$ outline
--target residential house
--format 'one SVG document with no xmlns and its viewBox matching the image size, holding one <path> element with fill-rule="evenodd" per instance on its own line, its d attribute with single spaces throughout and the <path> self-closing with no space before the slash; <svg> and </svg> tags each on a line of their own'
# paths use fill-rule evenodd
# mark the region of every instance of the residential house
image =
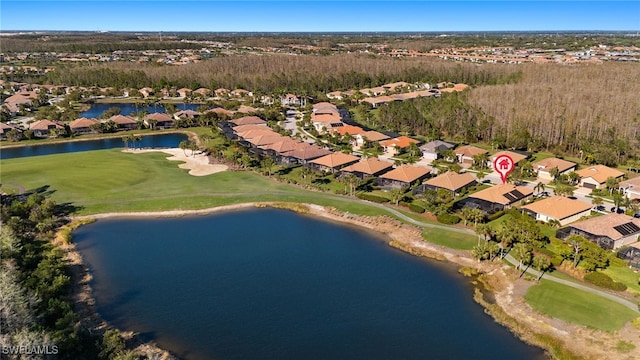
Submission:
<svg viewBox="0 0 640 360">
<path fill-rule="evenodd" d="M 281 159 L 283 163 L 288 164 L 306 164 L 312 160 L 327 155 L 331 153 L 331 151 L 322 148 L 316 145 L 312 145 L 304 142 L 300 146 L 291 151 L 285 152 L 280 155 L 282 155 Z"/>
<path fill-rule="evenodd" d="M 488 213 L 493 213 L 498 211 L 507 209 L 522 202 L 533 194 L 533 190 L 528 188 L 511 184 L 499 184 L 469 195 L 468 197 L 456 203 L 456 207 L 466 207 L 479 208 Z"/>
<path fill-rule="evenodd" d="M 144 87 L 138 90 L 139 92 L 143 97 L 144 98 L 146 98 L 153 95 L 154 94 L 154 90 L 152 88 L 148 87 Z"/>
<path fill-rule="evenodd" d="M 433 141 L 429 142 L 420 146 L 424 158 L 428 160 L 434 160 L 438 159 L 443 152 L 450 149 L 454 149 L 455 145 L 444 141 L 438 140 Z"/>
<path fill-rule="evenodd" d="M 233 128 L 234 127 L 244 125 L 257 125 L 266 126 L 267 122 L 264 120 L 256 116 L 245 116 L 243 117 L 231 120 L 229 122 Z"/>
<path fill-rule="evenodd" d="M 210 97 L 208 96 L 212 93 L 211 92 L 209 89 L 201 87 L 194 91 L 192 92 L 196 94 L 204 98 Z"/>
<path fill-rule="evenodd" d="M 40 120 L 34 122 L 29 125 L 29 129 L 32 131 L 34 136 L 40 138 L 46 138 L 52 136 L 54 137 L 65 133 L 65 127 L 61 123 L 48 120 Z"/>
<path fill-rule="evenodd" d="M 372 131 L 368 131 L 358 134 L 355 135 L 356 147 L 360 147 L 365 144 L 365 141 L 376 142 L 382 141 L 385 140 L 390 139 L 390 137 L 382 133 L 375 131 L 370 130 Z"/>
<path fill-rule="evenodd" d="M 319 133 L 323 133 L 328 130 L 337 127 L 344 126 L 344 124 L 341 120 L 341 116 L 339 114 L 327 113 L 322 113 L 320 114 L 313 114 L 311 117 L 311 122 L 314 127 Z"/>
<path fill-rule="evenodd" d="M 437 176 L 426 181 L 414 190 L 414 194 L 421 193 L 427 190 L 433 190 L 444 189 L 450 191 L 455 195 L 457 195 L 466 188 L 472 187 L 477 184 L 476 178 L 472 175 L 468 173 L 458 173 L 451 171 Z"/>
<path fill-rule="evenodd" d="M 462 146 L 454 150 L 457 158 L 458 162 L 468 164 L 473 164 L 474 160 L 474 156 L 488 153 L 488 151 L 474 146 L 466 145 L 467 146 Z"/>
<path fill-rule="evenodd" d="M 368 97 L 364 98 L 359 102 L 364 102 L 369 104 L 374 108 L 379 106 L 383 104 L 389 103 L 397 100 L 396 98 L 389 96 L 378 96 L 376 97 Z"/>
<path fill-rule="evenodd" d="M 522 210 L 536 219 L 540 221 L 547 222 L 554 220 L 559 222 L 561 226 L 574 222 L 585 216 L 587 216 L 591 214 L 592 205 L 578 200 L 574 200 L 563 196 L 553 196 L 522 206 Z"/>
<path fill-rule="evenodd" d="M 192 90 L 187 88 L 182 88 L 177 90 L 178 96 L 178 97 L 183 98 L 185 98 L 192 94 Z"/>
<path fill-rule="evenodd" d="M 343 98 L 343 93 L 340 91 L 334 91 L 326 94 L 328 99 L 342 100 Z"/>
<path fill-rule="evenodd" d="M 183 110 L 176 112 L 173 116 L 175 120 L 181 120 L 188 119 L 197 120 L 201 114 L 202 113 L 193 110 L 187 109 L 188 110 Z"/>
<path fill-rule="evenodd" d="M 299 97 L 293 94 L 289 93 L 280 98 L 281 104 L 283 105 L 290 106 L 294 105 L 297 106 L 305 106 L 306 104 L 306 99 L 303 97 Z"/>
<path fill-rule="evenodd" d="M 328 102 L 321 102 L 313 105 L 312 110 L 313 115 L 321 115 L 323 114 L 336 115 L 340 117 L 340 113 L 336 105 L 333 104 Z"/>
<path fill-rule="evenodd" d="M 567 174 L 571 172 L 576 170 L 577 164 L 566 160 L 551 157 L 536 162 L 532 164 L 534 171 L 537 171 L 537 176 L 539 180 L 543 180 L 550 181 L 555 180 L 552 174 L 554 168 L 557 169 L 559 175 Z"/>
<path fill-rule="evenodd" d="M 640 220 L 624 214 L 610 213 L 605 215 L 592 218 L 574 223 L 565 228 L 557 230 L 556 237 L 565 240 L 572 235 L 582 236 L 589 240 L 597 244 L 604 249 L 611 250 L 620 248 L 620 247 L 634 243 L 640 240 Z"/>
<path fill-rule="evenodd" d="M 10 131 L 15 130 L 21 133 L 22 133 L 22 130 L 10 124 L 4 123 L 5 122 L 0 122 L 0 139 L 3 140 L 7 140 L 7 133 Z"/>
<path fill-rule="evenodd" d="M 601 189 L 606 188 L 606 182 L 608 178 L 612 177 L 617 179 L 621 179 L 624 175 L 624 172 L 602 165 L 592 165 L 588 167 L 577 171 L 576 171 L 580 177 L 580 181 L 579 185 L 591 189 Z"/>
<path fill-rule="evenodd" d="M 379 176 L 376 182 L 379 186 L 395 188 L 406 188 L 416 182 L 420 182 L 430 176 L 432 169 L 428 167 L 421 167 L 409 165 L 402 165 Z"/>
<path fill-rule="evenodd" d="M 412 85 L 406 82 L 400 81 L 402 82 L 398 82 L 386 84 L 382 86 L 386 91 L 391 92 L 399 91 L 408 90 L 412 87 Z"/>
<path fill-rule="evenodd" d="M 255 148 L 259 148 L 262 150 L 262 146 L 267 146 L 285 140 L 283 139 L 287 138 L 275 132 L 267 133 L 257 136 L 253 136 L 249 138 L 245 138 L 246 143 L 250 144 L 250 147 Z M 258 152 L 263 154 L 263 150 Z"/>
<path fill-rule="evenodd" d="M 120 115 L 115 115 L 109 118 L 109 120 L 113 121 L 116 125 L 118 130 L 130 130 L 135 129 L 139 126 L 138 125 L 136 121 L 133 117 L 119 114 Z"/>
<path fill-rule="evenodd" d="M 231 91 L 230 90 L 229 94 L 234 97 L 239 98 L 247 96 L 252 96 L 252 92 L 249 91 L 244 89 L 235 89 Z"/>
<path fill-rule="evenodd" d="M 420 142 L 419 140 L 413 139 L 406 136 L 400 136 L 395 138 L 379 142 L 380 144 L 388 155 L 393 156 L 397 155 L 401 150 L 408 148 L 412 144 L 419 144 Z"/>
<path fill-rule="evenodd" d="M 249 114 L 258 112 L 258 109 L 255 108 L 250 106 L 242 105 L 235 111 L 238 113 Z"/>
<path fill-rule="evenodd" d="M 228 89 L 223 88 L 219 88 L 215 90 L 214 91 L 215 96 L 221 98 L 226 97 L 228 96 L 230 92 Z"/>
<path fill-rule="evenodd" d="M 96 133 L 96 131 L 91 127 L 101 123 L 99 120 L 92 118 L 86 118 L 82 117 L 84 118 L 79 118 L 74 120 L 69 123 L 69 127 L 71 131 L 75 134 L 87 134 Z"/>
<path fill-rule="evenodd" d="M 356 126 L 349 125 L 345 125 L 343 126 L 335 127 L 330 129 L 329 132 L 335 136 L 335 135 L 344 136 L 348 134 L 349 135 L 353 137 L 354 137 L 359 134 L 365 133 L 366 131 L 360 127 Z"/>
<path fill-rule="evenodd" d="M 234 113 L 233 111 L 227 110 L 221 107 L 217 107 L 217 108 L 210 109 L 205 111 L 205 113 L 215 113 L 220 117 L 232 117 Z"/>
<path fill-rule="evenodd" d="M 283 137 L 282 139 L 271 144 L 260 146 L 264 154 L 276 159 L 278 163 L 281 163 L 281 158 L 283 153 L 290 152 L 294 150 L 299 147 L 304 146 L 302 142 L 299 140 L 292 139 L 288 137 Z"/>
<path fill-rule="evenodd" d="M 624 194 L 628 199 L 633 200 L 640 200 L 640 176 L 635 178 L 623 181 L 619 183 L 619 187 L 623 190 Z"/>
<path fill-rule="evenodd" d="M 172 127 L 174 125 L 174 121 L 172 117 L 165 113 L 152 113 L 144 116 L 143 120 L 146 125 L 147 126 L 154 129 L 163 129 Z"/>
<path fill-rule="evenodd" d="M 504 155 L 508 156 L 513 160 L 514 164 L 515 165 L 516 165 L 521 161 L 527 159 L 529 156 L 529 154 L 524 154 L 516 152 L 508 151 L 499 151 L 491 156 L 488 162 L 488 167 L 492 169 L 493 169 L 493 164 L 496 158 L 497 158 Z"/>
<path fill-rule="evenodd" d="M 335 152 L 310 161 L 311 166 L 316 168 L 321 171 L 334 173 L 342 168 L 353 164 L 359 161 L 360 158 L 356 156 L 339 152 Z"/>
<path fill-rule="evenodd" d="M 393 164 L 387 161 L 383 161 L 376 158 L 367 158 L 354 164 L 348 166 L 341 169 L 342 173 L 350 173 L 361 179 L 364 179 L 369 177 L 378 176 L 389 171 L 393 168 Z"/>
</svg>

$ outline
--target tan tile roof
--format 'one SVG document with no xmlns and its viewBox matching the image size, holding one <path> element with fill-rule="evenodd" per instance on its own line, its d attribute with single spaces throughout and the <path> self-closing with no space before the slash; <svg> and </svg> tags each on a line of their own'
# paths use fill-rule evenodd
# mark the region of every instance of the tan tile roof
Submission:
<svg viewBox="0 0 640 360">
<path fill-rule="evenodd" d="M 584 212 L 591 209 L 593 205 L 577 200 L 575 200 L 560 196 L 554 196 L 522 206 L 522 209 L 526 209 L 536 213 L 542 214 L 559 220 Z"/>
<path fill-rule="evenodd" d="M 161 122 L 172 121 L 172 117 L 169 115 L 165 113 L 152 113 L 145 116 L 144 119 L 147 120 L 155 119 L 156 121 Z"/>
<path fill-rule="evenodd" d="M 205 113 L 213 112 L 214 113 L 230 116 L 232 116 L 234 112 L 220 107 L 212 109 L 210 109 L 205 111 Z"/>
<path fill-rule="evenodd" d="M 376 158 L 368 158 L 359 162 L 346 167 L 342 169 L 342 171 L 349 172 L 360 172 L 366 174 L 372 175 L 380 172 L 387 169 L 391 169 L 393 166 L 392 162 L 383 161 Z"/>
<path fill-rule="evenodd" d="M 488 153 L 488 151 L 477 147 L 466 145 L 468 146 L 462 146 L 454 150 L 454 151 L 456 155 L 460 155 L 464 157 L 472 157 L 476 155 L 487 153 Z"/>
<path fill-rule="evenodd" d="M 262 146 L 276 143 L 277 142 L 282 141 L 285 137 L 277 133 L 273 132 L 273 133 L 256 136 L 249 139 L 247 141 L 256 146 Z"/>
<path fill-rule="evenodd" d="M 61 125 L 45 119 L 46 120 L 41 120 L 34 122 L 29 125 L 29 129 L 34 130 L 46 130 L 50 128 L 50 127 L 63 128 Z"/>
<path fill-rule="evenodd" d="M 278 134 L 270 128 L 266 127 L 261 128 L 263 129 L 256 129 L 248 130 L 241 132 L 237 133 L 238 137 L 239 137 L 246 140 L 251 139 L 255 137 L 267 135 L 273 135 Z"/>
<path fill-rule="evenodd" d="M 182 110 L 175 113 L 174 116 L 176 116 L 180 118 L 193 118 L 201 114 L 199 112 L 192 110 L 188 109 L 186 110 Z"/>
<path fill-rule="evenodd" d="M 296 149 L 289 152 L 284 153 L 283 155 L 299 159 L 306 160 L 314 159 L 331 153 L 331 151 L 321 148 L 315 145 L 308 145 L 308 144 L 301 147 L 296 148 Z"/>
<path fill-rule="evenodd" d="M 468 173 L 464 173 L 460 174 L 450 171 L 447 172 L 429 180 L 425 182 L 425 184 L 454 191 L 462 188 L 476 181 L 476 180 L 472 175 Z"/>
<path fill-rule="evenodd" d="M 640 227 L 640 220 L 624 214 L 610 213 L 609 214 L 573 223 L 570 227 L 578 229 L 594 235 L 607 236 L 613 240 L 617 240 L 627 236 L 620 233 L 614 227 L 628 223 L 632 223 L 639 227 Z"/>
<path fill-rule="evenodd" d="M 409 146 L 413 143 L 417 144 L 420 142 L 417 140 L 413 139 L 406 136 L 402 136 L 385 141 L 381 141 L 380 144 L 385 147 L 393 147 L 397 146 L 401 148 L 405 148 Z"/>
<path fill-rule="evenodd" d="M 620 187 L 625 188 L 631 188 L 635 189 L 640 190 L 640 176 L 627 180 L 623 181 L 622 180 L 619 184 Z"/>
<path fill-rule="evenodd" d="M 335 152 L 330 154 L 316 159 L 311 161 L 312 163 L 328 167 L 333 168 L 347 164 L 359 160 L 359 157 L 353 155 L 347 154 L 340 152 Z"/>
<path fill-rule="evenodd" d="M 469 197 L 475 198 L 498 204 L 506 205 L 514 203 L 524 198 L 533 194 L 533 190 L 525 187 L 517 186 L 510 184 L 499 184 L 501 185 L 496 185 L 469 195 Z M 505 197 L 505 194 L 510 194 L 515 200 Z M 514 193 L 515 190 L 518 193 Z M 519 192 L 522 195 L 518 195 Z"/>
<path fill-rule="evenodd" d="M 612 177 L 616 178 L 624 175 L 624 172 L 602 165 L 593 165 L 586 168 L 577 171 L 578 175 L 582 178 L 591 177 L 596 181 L 601 184 L 606 182 L 607 178 Z"/>
<path fill-rule="evenodd" d="M 536 162 L 532 164 L 534 170 L 540 170 L 548 172 L 555 167 L 560 173 L 564 172 L 577 165 L 577 164 L 566 160 L 560 159 L 553 157 L 547 158 Z"/>
<path fill-rule="evenodd" d="M 520 161 L 521 161 L 527 158 L 527 156 L 519 153 L 508 151 L 499 151 L 491 156 L 491 160 L 493 163 L 493 160 L 502 155 L 506 155 L 512 158 L 514 162 L 514 164 L 516 164 Z"/>
<path fill-rule="evenodd" d="M 94 118 L 86 118 L 82 117 L 84 118 L 79 118 L 74 120 L 69 123 L 69 127 L 72 129 L 81 128 L 87 128 L 91 126 L 92 125 L 101 123 L 100 122 L 100 121 Z"/>
<path fill-rule="evenodd" d="M 423 177 L 430 173 L 432 169 L 427 167 L 420 167 L 409 165 L 403 165 L 380 176 L 381 178 L 410 183 Z"/>
<path fill-rule="evenodd" d="M 132 117 L 123 115 L 119 114 L 121 115 L 115 115 L 110 117 L 109 119 L 117 124 L 123 125 L 126 124 L 136 124 L 136 120 Z"/>
<path fill-rule="evenodd" d="M 237 133 L 246 132 L 244 131 L 253 130 L 261 130 L 270 129 L 266 124 L 264 125 L 248 124 L 250 125 L 241 125 L 233 127 L 233 131 Z"/>
<path fill-rule="evenodd" d="M 10 124 L 4 123 L 5 122 L 0 122 L 0 134 L 5 134 L 5 133 L 14 129 L 19 130 L 18 128 Z"/>
<path fill-rule="evenodd" d="M 267 123 L 266 121 L 256 116 L 245 116 L 243 117 L 231 120 L 229 122 L 236 125 L 236 126 L 243 125 L 266 125 Z"/>
<path fill-rule="evenodd" d="M 304 146 L 301 141 L 292 139 L 287 137 L 277 142 L 263 146 L 261 147 L 266 150 L 273 150 L 279 153 L 283 153 L 288 151 L 292 151 L 299 147 Z"/>
<path fill-rule="evenodd" d="M 361 134 L 359 135 L 366 139 L 370 141 L 379 141 L 389 139 L 390 137 L 382 133 L 375 131 L 368 131 Z"/>
<path fill-rule="evenodd" d="M 259 110 L 250 106 L 242 105 L 241 105 L 236 112 L 241 113 L 249 114 L 250 113 L 254 113 L 258 111 Z"/>
<path fill-rule="evenodd" d="M 341 121 L 341 117 L 337 114 L 326 114 L 322 113 L 324 114 L 315 115 L 315 114 L 311 116 L 311 122 L 328 123 L 340 122 Z"/>
</svg>

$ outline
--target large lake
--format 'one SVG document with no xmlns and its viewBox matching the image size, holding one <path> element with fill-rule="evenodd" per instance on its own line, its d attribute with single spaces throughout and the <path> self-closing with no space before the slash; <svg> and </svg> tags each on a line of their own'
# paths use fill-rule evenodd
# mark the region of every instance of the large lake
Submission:
<svg viewBox="0 0 640 360">
<path fill-rule="evenodd" d="M 129 103 L 99 103 L 97 104 L 92 104 L 90 109 L 84 112 L 80 113 L 80 117 L 97 118 L 103 114 L 107 110 L 114 107 L 120 108 L 122 115 L 135 115 L 142 111 L 146 111 L 148 113 L 165 113 L 166 111 L 165 107 L 159 104 L 157 104 L 146 106 Z M 197 110 L 198 107 L 203 106 L 200 104 L 191 104 L 179 103 L 175 104 L 176 110 Z"/>
<path fill-rule="evenodd" d="M 381 237 L 355 228 L 322 221 L 283 210 L 252 209 L 204 216 L 160 219 L 107 219 L 82 227 L 75 232 L 74 240 L 94 276 L 92 283 L 99 313 L 116 327 L 141 333 L 144 339 L 156 341 L 160 346 L 189 359 L 542 359 L 543 351 L 518 340 L 506 329 L 496 324 L 473 300 L 471 284 L 449 265 L 427 261 L 390 248 Z"/>
<path fill-rule="evenodd" d="M 25 146 L 5 148 L 0 148 L 0 160 L 32 156 L 48 155 L 53 154 L 117 148 L 125 146 L 121 136 L 112 138 L 107 138 L 91 140 L 71 141 L 38 145 Z M 141 140 L 135 142 L 135 147 L 140 148 L 173 148 L 178 147 L 181 141 L 188 139 L 188 135 L 181 133 L 171 133 L 169 134 L 163 134 L 143 136 Z M 134 146 L 131 142 L 129 146 Z"/>
</svg>

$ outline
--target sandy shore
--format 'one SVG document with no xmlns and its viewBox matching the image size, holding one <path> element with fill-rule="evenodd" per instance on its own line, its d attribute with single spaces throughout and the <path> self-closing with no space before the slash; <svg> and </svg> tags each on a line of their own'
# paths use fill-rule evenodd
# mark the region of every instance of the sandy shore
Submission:
<svg viewBox="0 0 640 360">
<path fill-rule="evenodd" d="M 423 241 L 420 229 L 387 216 L 371 217 L 342 213 L 334 209 L 306 203 L 309 215 L 329 220 L 358 226 L 384 234 L 391 240 L 389 244 L 415 255 L 457 264 L 462 267 L 475 268 L 487 276 L 495 299 L 494 303 L 506 314 L 517 321 L 517 325 L 508 326 L 517 336 L 527 342 L 536 343 L 532 333 L 543 334 L 554 339 L 575 354 L 585 359 L 604 359 L 619 360 L 640 358 L 640 330 L 629 323 L 620 331 L 613 333 L 595 330 L 558 320 L 539 313 L 531 308 L 524 300 L 524 293 L 536 282 L 520 279 L 518 272 L 501 262 L 479 262 L 472 258 L 468 251 L 454 250 Z M 68 252 L 80 271 L 74 278 L 79 279 L 74 290 L 78 306 L 85 309 L 82 313 L 86 325 L 99 329 L 108 326 L 94 311 L 94 303 L 89 285 L 90 274 L 82 262 L 80 256 L 71 245 Z M 81 217 L 98 219 L 114 217 L 170 217 L 208 214 L 225 211 L 269 205 L 269 203 L 246 203 L 199 210 L 150 212 L 112 213 L 85 216 Z M 142 354 L 160 354 L 163 359 L 171 358 L 169 354 L 151 344 L 137 344 L 138 351 Z M 636 346 L 632 349 L 624 352 L 617 349 L 622 341 Z"/>
<path fill-rule="evenodd" d="M 191 150 L 184 150 L 177 148 L 171 148 L 167 149 L 126 149 L 122 152 L 132 153 L 134 154 L 152 152 L 161 152 L 172 155 L 166 159 L 173 161 L 181 161 L 185 163 L 179 165 L 178 167 L 182 169 L 188 169 L 190 175 L 197 176 L 205 176 L 227 170 L 229 166 L 218 164 L 210 164 L 209 161 L 208 156 L 202 153 L 196 151 L 194 156 Z"/>
</svg>

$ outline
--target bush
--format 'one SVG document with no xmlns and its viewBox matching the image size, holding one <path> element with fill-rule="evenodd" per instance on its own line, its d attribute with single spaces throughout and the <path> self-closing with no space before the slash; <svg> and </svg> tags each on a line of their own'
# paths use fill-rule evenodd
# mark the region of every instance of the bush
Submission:
<svg viewBox="0 0 640 360">
<path fill-rule="evenodd" d="M 383 197 L 368 193 L 358 193 L 356 196 L 361 199 L 370 201 L 378 203 L 382 203 L 389 202 L 390 200 L 384 197 Z"/>
<path fill-rule="evenodd" d="M 425 209 L 421 206 L 416 204 L 411 203 L 409 206 L 410 211 L 417 213 L 424 213 L 425 211 Z"/>
<path fill-rule="evenodd" d="M 558 255 L 551 257 L 551 262 L 554 267 L 557 267 L 561 265 L 564 260 L 562 256 Z"/>
<path fill-rule="evenodd" d="M 458 216 L 446 213 L 442 213 L 437 216 L 437 221 L 444 224 L 456 224 L 460 222 L 462 220 Z"/>
<path fill-rule="evenodd" d="M 597 286 L 617 291 L 623 291 L 627 289 L 627 286 L 621 283 L 613 281 L 613 279 L 607 275 L 601 272 L 591 272 L 584 276 L 584 280 Z"/>
<path fill-rule="evenodd" d="M 487 221 L 489 221 L 489 222 L 497 219 L 505 215 L 505 211 L 502 210 L 488 216 L 487 217 Z"/>
</svg>

